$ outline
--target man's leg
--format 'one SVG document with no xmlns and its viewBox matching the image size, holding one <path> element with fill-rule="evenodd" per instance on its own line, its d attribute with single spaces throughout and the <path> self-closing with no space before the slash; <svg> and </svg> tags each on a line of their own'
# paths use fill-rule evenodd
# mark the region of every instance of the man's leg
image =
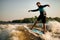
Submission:
<svg viewBox="0 0 60 40">
<path fill-rule="evenodd" d="M 41 18 L 40 15 L 39 15 L 37 19 L 31 29 L 33 29 L 34 26 L 38 23 Z"/>
<path fill-rule="evenodd" d="M 47 32 L 45 23 L 43 23 L 43 29 L 44 33 Z"/>
<path fill-rule="evenodd" d="M 31 29 L 33 29 L 33 28 L 38 22 L 37 20 L 32 27 Z"/>
</svg>

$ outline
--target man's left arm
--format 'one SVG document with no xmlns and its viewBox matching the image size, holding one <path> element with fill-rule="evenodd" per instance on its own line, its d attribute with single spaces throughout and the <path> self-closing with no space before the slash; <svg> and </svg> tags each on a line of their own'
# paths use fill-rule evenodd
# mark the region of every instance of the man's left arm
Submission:
<svg viewBox="0 0 60 40">
<path fill-rule="evenodd" d="M 50 7 L 50 5 L 43 5 L 43 7 L 47 7 L 46 6 Z"/>
</svg>

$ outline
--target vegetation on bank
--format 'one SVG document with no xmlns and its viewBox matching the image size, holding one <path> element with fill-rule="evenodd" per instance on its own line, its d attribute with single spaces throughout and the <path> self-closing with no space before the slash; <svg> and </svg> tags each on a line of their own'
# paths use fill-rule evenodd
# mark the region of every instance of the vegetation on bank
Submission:
<svg viewBox="0 0 60 40">
<path fill-rule="evenodd" d="M 7 21 L 0 21 L 0 23 L 33 23 L 37 18 L 37 16 L 30 18 L 25 18 L 21 20 L 17 20 Z M 59 17 L 51 18 L 53 17 L 48 17 L 46 18 L 47 22 L 51 20 L 52 22 L 52 20 L 56 20 L 56 21 L 60 22 L 60 18 Z M 41 21 L 40 20 L 40 22 L 41 22 Z"/>
</svg>

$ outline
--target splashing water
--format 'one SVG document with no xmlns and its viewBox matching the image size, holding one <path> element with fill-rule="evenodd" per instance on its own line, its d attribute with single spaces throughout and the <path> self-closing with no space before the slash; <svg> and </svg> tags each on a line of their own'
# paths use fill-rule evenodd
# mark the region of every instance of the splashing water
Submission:
<svg viewBox="0 0 60 40">
<path fill-rule="evenodd" d="M 26 35 L 25 37 L 26 33 L 25 35 L 23 30 L 28 29 L 27 33 L 28 33 L 28 31 L 32 33 L 27 27 L 27 25 L 26 24 L 22 25 L 14 24 L 16 25 L 10 24 L 4 24 L 6 25 L 0 24 L 0 40 L 25 40 L 26 39 Z M 47 26 L 48 30 L 52 30 L 49 32 L 47 32 L 41 36 L 43 38 L 41 39 L 50 40 L 60 40 L 60 23 L 56 21 L 49 21 L 47 24 Z M 27 37 L 29 40 L 29 37 L 32 37 L 32 35 Z M 34 31 L 33 34 L 35 34 Z M 34 40 L 36 38 L 32 39 Z M 23 32 L 22 33 L 22 31 L 23 31 Z M 39 33 L 39 32 L 38 31 L 38 33 Z M 28 35 L 29 34 L 27 34 L 27 35 Z M 31 40 L 31 39 L 30 38 L 30 40 Z"/>
<path fill-rule="evenodd" d="M 43 38 L 45 38 L 45 40 L 60 40 L 60 23 L 56 21 L 49 21 L 47 25 L 48 25 L 48 30 L 51 30 L 51 32 L 47 32 L 47 33 L 43 35 Z"/>
<path fill-rule="evenodd" d="M 56 21 L 49 21 L 48 24 L 48 30 L 52 30 L 51 31 L 56 33 L 60 33 L 60 23 Z"/>
</svg>

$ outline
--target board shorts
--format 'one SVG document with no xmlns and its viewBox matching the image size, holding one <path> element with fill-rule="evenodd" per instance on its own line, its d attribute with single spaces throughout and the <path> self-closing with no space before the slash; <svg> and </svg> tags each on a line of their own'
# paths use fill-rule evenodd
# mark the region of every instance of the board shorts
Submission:
<svg viewBox="0 0 60 40">
<path fill-rule="evenodd" d="M 42 15 L 39 15 L 37 19 L 37 21 L 40 21 L 41 19 L 42 23 L 46 23 L 46 16 Z"/>
</svg>

